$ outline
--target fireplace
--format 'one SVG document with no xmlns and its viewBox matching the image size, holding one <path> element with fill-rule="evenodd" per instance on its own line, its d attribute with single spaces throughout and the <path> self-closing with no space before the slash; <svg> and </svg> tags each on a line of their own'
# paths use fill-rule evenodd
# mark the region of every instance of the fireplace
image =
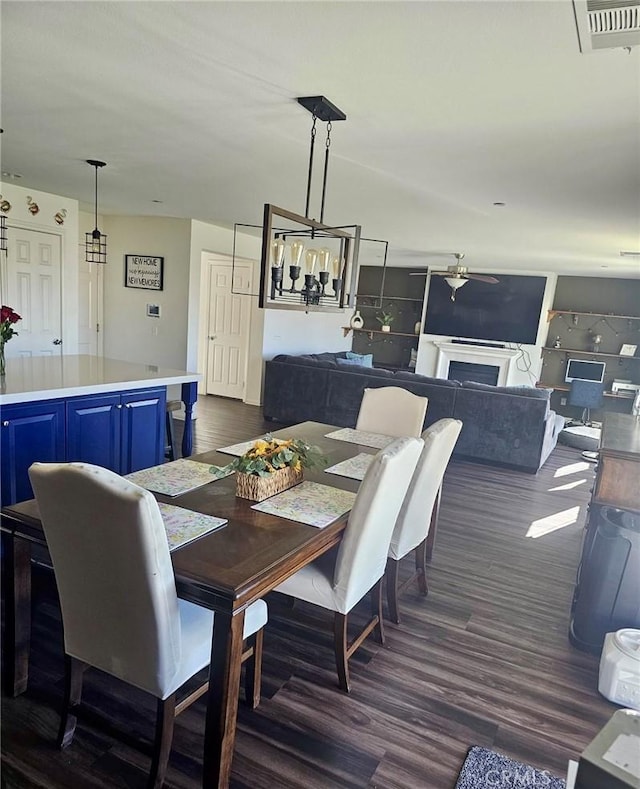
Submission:
<svg viewBox="0 0 640 789">
<path fill-rule="evenodd" d="M 497 386 L 500 367 L 493 365 L 481 364 L 455 360 L 449 362 L 448 375 L 448 380 L 469 381 Z"/>
<path fill-rule="evenodd" d="M 457 378 L 461 380 L 468 379 L 468 373 L 461 376 L 449 375 L 449 369 L 452 362 L 461 362 L 470 364 L 497 368 L 497 381 L 492 377 L 493 383 L 502 386 L 510 385 L 515 372 L 515 360 L 520 354 L 520 350 L 488 345 L 479 346 L 453 343 L 449 341 L 435 341 L 434 344 L 437 348 L 437 354 L 435 376 L 441 378 Z"/>
</svg>

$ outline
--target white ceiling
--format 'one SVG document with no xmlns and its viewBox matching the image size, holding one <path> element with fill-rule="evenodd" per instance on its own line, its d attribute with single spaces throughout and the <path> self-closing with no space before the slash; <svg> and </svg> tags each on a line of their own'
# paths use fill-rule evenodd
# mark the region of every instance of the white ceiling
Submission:
<svg viewBox="0 0 640 789">
<path fill-rule="evenodd" d="M 94 157 L 108 162 L 98 177 L 101 213 L 187 217 L 227 224 L 260 222 L 265 201 L 303 214 L 311 117 L 294 99 L 323 93 L 347 114 L 347 122 L 334 123 L 325 218 L 327 224 L 361 224 L 365 236 L 388 239 L 392 264 L 441 266 L 454 261 L 437 253 L 460 251 L 471 271 L 530 270 L 603 276 L 640 276 L 640 258 L 621 258 L 620 250 L 640 251 L 640 47 L 580 54 L 571 0 L 462 0 L 410 2 L 3 2 L 1 6 L 2 68 L 2 171 L 22 174 L 19 185 L 76 198 L 89 210 L 93 204 L 93 171 L 83 160 Z M 311 216 L 318 216 L 325 125 L 319 129 Z"/>
</svg>

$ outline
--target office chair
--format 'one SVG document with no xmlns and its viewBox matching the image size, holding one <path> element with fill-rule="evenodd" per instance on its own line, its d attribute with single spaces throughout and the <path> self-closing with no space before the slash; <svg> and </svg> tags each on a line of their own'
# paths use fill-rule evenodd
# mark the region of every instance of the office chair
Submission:
<svg viewBox="0 0 640 789">
<path fill-rule="evenodd" d="M 571 381 L 568 399 L 568 405 L 582 407 L 583 409 L 580 424 L 586 425 L 590 425 L 590 409 L 595 408 L 601 408 L 603 404 L 604 383 L 599 382 L 580 380 Z"/>
</svg>

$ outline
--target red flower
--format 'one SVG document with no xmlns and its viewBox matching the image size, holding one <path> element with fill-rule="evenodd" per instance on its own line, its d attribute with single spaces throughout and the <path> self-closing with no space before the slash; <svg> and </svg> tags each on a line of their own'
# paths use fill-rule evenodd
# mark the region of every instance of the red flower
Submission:
<svg viewBox="0 0 640 789">
<path fill-rule="evenodd" d="M 0 340 L 3 344 L 13 336 L 18 334 L 13 328 L 13 324 L 14 324 L 21 320 L 21 316 L 10 307 L 3 304 L 0 310 Z"/>
</svg>

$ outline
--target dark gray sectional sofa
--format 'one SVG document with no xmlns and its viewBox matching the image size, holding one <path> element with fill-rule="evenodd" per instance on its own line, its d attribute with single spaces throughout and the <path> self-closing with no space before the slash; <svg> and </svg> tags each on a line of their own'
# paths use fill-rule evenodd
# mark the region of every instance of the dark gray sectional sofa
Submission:
<svg viewBox="0 0 640 789">
<path fill-rule="evenodd" d="M 368 387 L 399 386 L 429 399 L 424 426 L 428 426 L 442 418 L 451 417 L 462 420 L 463 427 L 454 454 L 479 462 L 509 466 L 534 473 L 542 466 L 555 445 L 564 420 L 549 408 L 550 391 L 528 387 L 497 387 L 471 382 L 460 382 L 428 377 L 406 371 L 394 372 L 385 369 L 356 366 L 343 367 L 336 362 L 336 358 L 345 358 L 345 352 L 296 356 L 280 355 L 266 362 L 263 401 L 263 412 L 266 419 L 286 423 L 314 421 L 349 427 L 355 426 L 364 389 Z"/>
</svg>

